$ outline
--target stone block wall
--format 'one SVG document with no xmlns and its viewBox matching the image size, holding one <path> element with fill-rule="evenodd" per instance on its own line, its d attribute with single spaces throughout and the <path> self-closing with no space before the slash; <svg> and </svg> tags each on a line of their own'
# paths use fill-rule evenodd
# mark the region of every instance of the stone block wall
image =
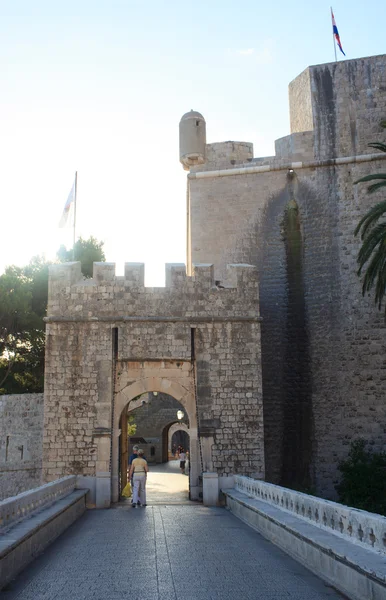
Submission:
<svg viewBox="0 0 386 600">
<path fill-rule="evenodd" d="M 206 167 L 212 169 L 221 167 L 223 168 L 234 165 L 236 163 L 250 162 L 253 158 L 253 143 L 243 142 L 227 141 L 229 142 L 224 142 L 209 144 L 206 145 L 205 162 Z"/>
<path fill-rule="evenodd" d="M 289 84 L 289 97 L 290 119 L 290 125 L 291 133 L 301 132 L 313 130 L 314 125 L 313 120 L 313 110 L 311 93 L 310 72 L 310 68 L 307 68 Z"/>
<path fill-rule="evenodd" d="M 169 365 L 178 371 L 179 365 L 195 361 L 197 376 L 197 401 L 200 432 L 212 439 L 213 466 L 221 475 L 236 471 L 246 474 L 264 471 L 263 424 L 260 358 L 260 330 L 256 268 L 246 265 L 232 265 L 226 270 L 227 280 L 224 287 L 215 284 L 213 265 L 196 265 L 192 277 L 187 277 L 184 265 L 168 266 L 165 288 L 145 288 L 143 281 L 143 265 L 126 264 L 125 277 L 115 277 L 115 265 L 104 263 L 94 264 L 93 280 L 82 280 L 79 262 L 51 267 L 49 285 L 45 405 L 44 470 L 45 478 L 49 480 L 71 473 L 82 474 L 87 477 L 109 472 L 111 455 L 108 451 L 114 390 L 119 393 L 124 386 L 134 384 L 130 379 L 131 365 L 135 365 L 139 373 L 143 364 Z M 100 453 L 100 436 L 104 436 L 104 453 Z"/>
<path fill-rule="evenodd" d="M 275 153 L 277 158 L 286 158 L 291 162 L 300 160 L 305 161 L 311 161 L 314 157 L 314 136 L 312 131 L 301 131 L 303 132 L 293 133 L 288 136 L 286 136 L 275 141 Z"/>
<path fill-rule="evenodd" d="M 382 55 L 351 60 L 347 60 L 309 67 L 289 85 L 291 132 L 314 130 L 315 159 L 327 159 L 344 156 L 353 156 L 372 152 L 367 143 L 377 140 L 382 133 L 380 121 L 385 118 L 386 110 L 386 55 Z"/>
<path fill-rule="evenodd" d="M 0 500 L 16 495 L 24 491 L 37 487 L 41 484 L 42 460 L 43 410 L 43 394 L 24 394 L 22 395 L 6 395 L 0 396 Z"/>
<path fill-rule="evenodd" d="M 80 474 L 94 477 L 97 465 L 97 443 L 94 435 L 97 426 L 107 428 L 111 427 L 112 353 L 112 332 L 110 323 L 99 323 L 53 322 L 46 325 L 46 359 L 45 374 L 43 458 L 43 481 L 51 481 L 67 475 Z M 107 464 L 101 465 L 102 470 L 109 470 L 108 459 Z"/>
<path fill-rule="evenodd" d="M 271 161 L 269 172 L 226 174 L 229 164 L 219 172 L 206 173 L 207 167 L 194 168 L 189 176 L 191 247 L 191 262 L 214 260 L 216 267 L 215 277 L 221 279 L 227 262 L 244 262 L 258 266 L 260 310 L 263 319 L 261 329 L 266 469 L 268 480 L 279 483 L 285 474 L 285 446 L 283 440 L 297 418 L 295 408 L 298 403 L 298 416 L 304 409 L 312 411 L 307 425 L 310 457 L 310 478 L 319 493 L 331 498 L 335 497 L 335 485 L 339 476 L 337 468 L 339 461 L 347 456 L 351 440 L 361 437 L 369 440 L 374 448 L 381 449 L 385 444 L 386 412 L 384 401 L 386 334 L 383 316 L 374 305 L 372 295 L 362 298 L 360 281 L 356 274 L 359 240 L 354 237 L 355 226 L 368 208 L 381 199 L 381 195 L 368 196 L 365 185 L 357 186 L 353 183 L 364 174 L 385 171 L 385 161 L 381 159 L 366 162 L 353 160 L 347 164 L 319 163 L 295 165 L 293 174 L 277 158 Z M 310 85 L 316 157 L 325 159 L 359 153 L 368 154 L 367 142 L 381 138 L 377 124 L 384 115 L 386 56 L 310 68 L 309 74 L 300 76 L 298 91 L 292 89 L 292 110 L 300 102 L 301 90 Z M 292 305 L 285 223 L 286 210 L 293 202 L 297 206 L 302 247 L 300 260 L 304 310 L 299 311 Z M 328 77 L 334 90 L 330 106 L 315 83 Z M 309 121 L 301 124 L 298 118 L 294 131 L 309 127 Z M 304 338 L 300 349 L 296 326 Z M 302 318 L 301 326 L 295 323 L 300 311 Z M 300 355 L 294 360 L 294 348 Z M 279 143 L 279 150 L 287 146 Z"/>
</svg>

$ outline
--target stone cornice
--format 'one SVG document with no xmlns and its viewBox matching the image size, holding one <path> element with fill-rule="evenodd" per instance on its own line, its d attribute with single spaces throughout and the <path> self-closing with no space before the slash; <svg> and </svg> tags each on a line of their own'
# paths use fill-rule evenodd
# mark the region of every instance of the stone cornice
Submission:
<svg viewBox="0 0 386 600">
<path fill-rule="evenodd" d="M 265 165 L 243 166 L 227 169 L 221 169 L 209 171 L 202 171 L 188 174 L 188 179 L 198 179 L 222 177 L 240 175 L 255 174 L 285 170 L 297 170 L 301 169 L 322 167 L 339 166 L 344 164 L 361 163 L 386 159 L 386 154 L 377 153 L 346 157 L 341 157 L 323 160 L 290 162 L 286 163 Z"/>
</svg>

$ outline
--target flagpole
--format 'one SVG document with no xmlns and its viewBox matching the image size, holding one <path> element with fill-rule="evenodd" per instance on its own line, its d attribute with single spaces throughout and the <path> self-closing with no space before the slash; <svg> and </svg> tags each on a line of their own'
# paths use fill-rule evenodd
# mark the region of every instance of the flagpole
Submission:
<svg viewBox="0 0 386 600">
<path fill-rule="evenodd" d="M 334 33 L 334 29 L 332 26 L 333 40 L 334 46 L 335 62 L 337 62 L 336 42 Z M 333 12 L 332 7 L 330 7 L 331 13 L 331 22 L 333 25 Z"/>
<path fill-rule="evenodd" d="M 74 214 L 73 233 L 73 262 L 75 259 L 75 245 L 76 225 L 76 212 L 77 192 L 77 172 L 76 171 L 75 176 L 74 201 Z"/>
</svg>

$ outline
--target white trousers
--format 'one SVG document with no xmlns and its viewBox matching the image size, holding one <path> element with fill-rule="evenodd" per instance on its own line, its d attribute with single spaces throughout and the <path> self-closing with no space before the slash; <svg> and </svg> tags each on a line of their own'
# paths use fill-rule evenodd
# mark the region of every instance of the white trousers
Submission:
<svg viewBox="0 0 386 600">
<path fill-rule="evenodd" d="M 136 504 L 139 500 L 143 506 L 146 502 L 146 474 L 135 474 L 134 472 L 133 479 L 133 486 L 134 484 L 133 493 L 133 504 Z"/>
</svg>

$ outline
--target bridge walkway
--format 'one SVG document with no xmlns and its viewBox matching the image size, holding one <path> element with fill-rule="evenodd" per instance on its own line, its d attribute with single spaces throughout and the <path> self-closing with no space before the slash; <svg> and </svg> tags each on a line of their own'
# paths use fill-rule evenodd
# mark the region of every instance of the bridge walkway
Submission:
<svg viewBox="0 0 386 600">
<path fill-rule="evenodd" d="M 167 467 L 153 468 L 148 483 L 148 507 L 133 510 L 129 502 L 117 504 L 113 509 L 102 511 L 88 511 L 4 590 L 0 594 L 2 600 L 248 600 L 342 600 L 343 597 L 223 508 L 209 508 L 187 500 L 187 477 L 180 474 L 176 463 L 170 463 Z"/>
</svg>

